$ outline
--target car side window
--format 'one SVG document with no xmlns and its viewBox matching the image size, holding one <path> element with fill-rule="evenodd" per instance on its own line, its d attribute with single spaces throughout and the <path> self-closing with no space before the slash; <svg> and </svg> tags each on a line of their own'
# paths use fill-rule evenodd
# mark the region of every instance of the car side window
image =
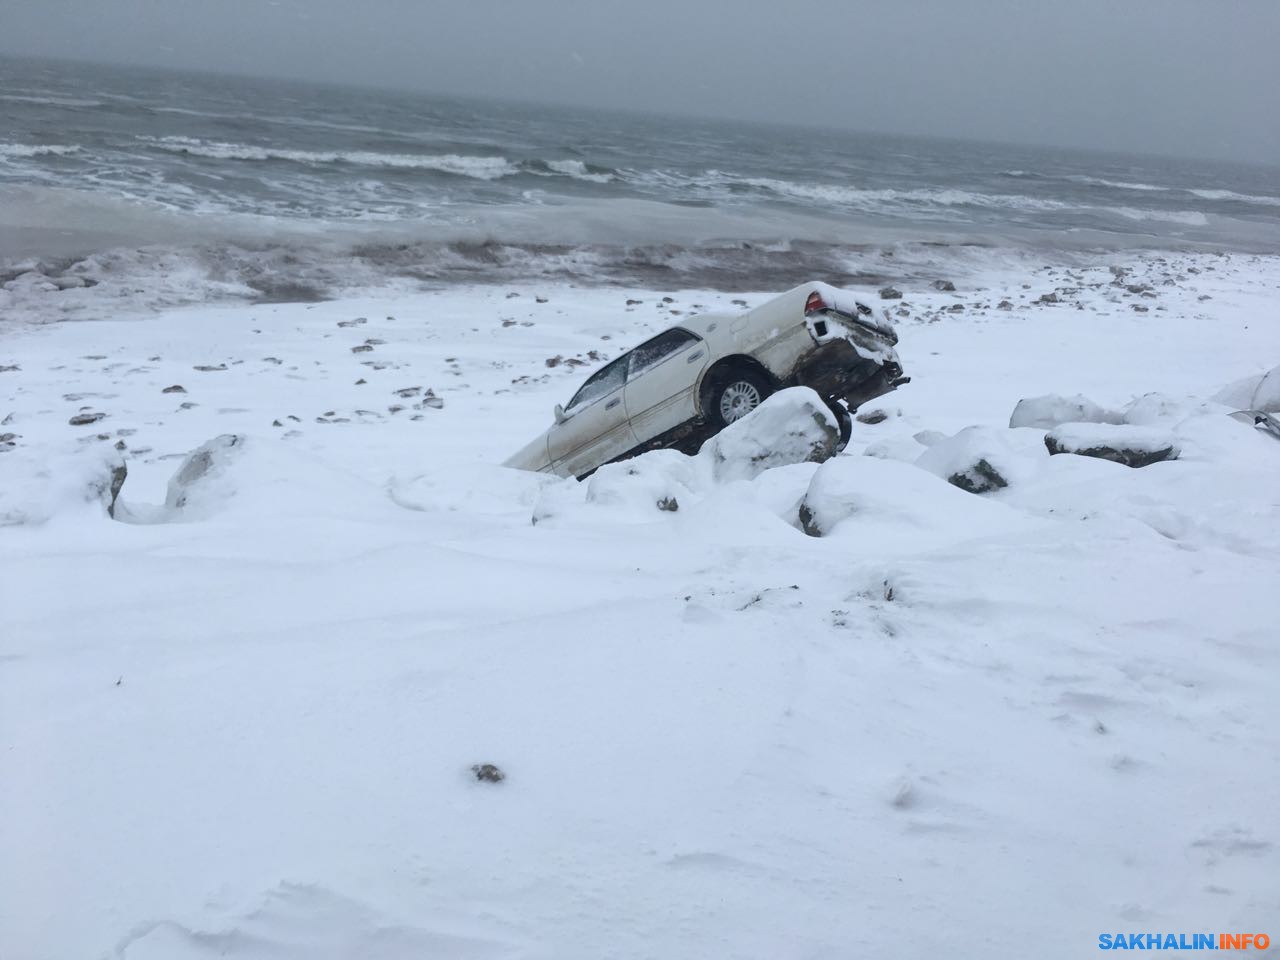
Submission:
<svg viewBox="0 0 1280 960">
<path fill-rule="evenodd" d="M 687 331 L 679 328 L 673 328 L 662 333 L 631 350 L 628 377 L 632 378 L 659 363 L 674 353 L 692 343 L 697 342 L 699 338 Z"/>
<path fill-rule="evenodd" d="M 568 410 L 587 405 L 599 398 L 621 387 L 625 381 L 629 355 L 624 355 L 605 366 L 590 377 L 572 398 L 566 408 Z"/>
</svg>

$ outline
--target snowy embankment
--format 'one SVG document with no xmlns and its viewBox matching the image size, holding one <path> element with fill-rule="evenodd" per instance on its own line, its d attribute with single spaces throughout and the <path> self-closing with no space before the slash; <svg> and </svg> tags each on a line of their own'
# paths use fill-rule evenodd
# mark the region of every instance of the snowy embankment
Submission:
<svg viewBox="0 0 1280 960">
<path fill-rule="evenodd" d="M 0 347 L 0 481 L 0 954 L 17 958 L 710 957 L 1083 956 L 1109 931 L 1271 931 L 1280 910 L 1280 483 L 1280 442 L 1210 398 L 1280 364 L 1280 263 L 1254 257 L 1178 257 L 1094 268 L 956 277 L 958 292 L 908 290 L 891 304 L 911 385 L 869 406 L 842 456 L 757 471 L 732 467 L 750 436 L 693 459 L 663 451 L 577 484 L 494 467 L 544 426 L 589 368 L 696 307 L 735 309 L 719 294 L 486 288 L 316 304 L 186 309 L 152 317 L 8 330 Z M 1049 449 L 1046 434 L 1083 453 L 1109 442 L 1165 458 L 1141 467 Z M 490 762 L 506 777 L 479 781 L 470 768 Z"/>
</svg>

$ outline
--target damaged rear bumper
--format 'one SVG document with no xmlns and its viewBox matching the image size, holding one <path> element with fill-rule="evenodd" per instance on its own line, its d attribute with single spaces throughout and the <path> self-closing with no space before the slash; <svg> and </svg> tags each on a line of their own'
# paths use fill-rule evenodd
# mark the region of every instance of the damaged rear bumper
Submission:
<svg viewBox="0 0 1280 960">
<path fill-rule="evenodd" d="M 826 400 L 846 400 L 851 409 L 885 394 L 910 381 L 909 377 L 903 376 L 903 370 L 895 355 L 882 359 L 870 359 L 860 354 L 852 343 L 844 339 L 837 339 L 818 345 L 797 365 L 794 383 L 810 387 Z"/>
</svg>

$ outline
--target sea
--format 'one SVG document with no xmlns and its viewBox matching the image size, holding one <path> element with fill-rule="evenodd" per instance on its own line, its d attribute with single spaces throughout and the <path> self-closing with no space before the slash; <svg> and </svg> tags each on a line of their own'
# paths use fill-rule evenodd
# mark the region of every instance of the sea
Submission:
<svg viewBox="0 0 1280 960">
<path fill-rule="evenodd" d="M 169 303 L 232 295 L 267 301 L 324 299 L 341 290 L 381 284 L 424 286 L 537 279 L 664 288 L 765 290 L 817 277 L 834 282 L 867 282 L 980 264 L 985 258 L 1175 250 L 1280 253 L 1280 168 L 1210 161 L 467 99 L 404 91 L 49 61 L 0 58 L 0 280 L 13 310 L 27 292 L 103 284 Z"/>
</svg>

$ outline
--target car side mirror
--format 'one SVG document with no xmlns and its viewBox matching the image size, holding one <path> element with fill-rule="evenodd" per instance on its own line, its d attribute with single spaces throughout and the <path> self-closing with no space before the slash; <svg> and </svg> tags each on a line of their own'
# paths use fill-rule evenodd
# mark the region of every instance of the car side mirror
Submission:
<svg viewBox="0 0 1280 960">
<path fill-rule="evenodd" d="M 555 423 L 561 424 L 568 419 L 561 404 L 556 404 L 554 410 Z"/>
</svg>

